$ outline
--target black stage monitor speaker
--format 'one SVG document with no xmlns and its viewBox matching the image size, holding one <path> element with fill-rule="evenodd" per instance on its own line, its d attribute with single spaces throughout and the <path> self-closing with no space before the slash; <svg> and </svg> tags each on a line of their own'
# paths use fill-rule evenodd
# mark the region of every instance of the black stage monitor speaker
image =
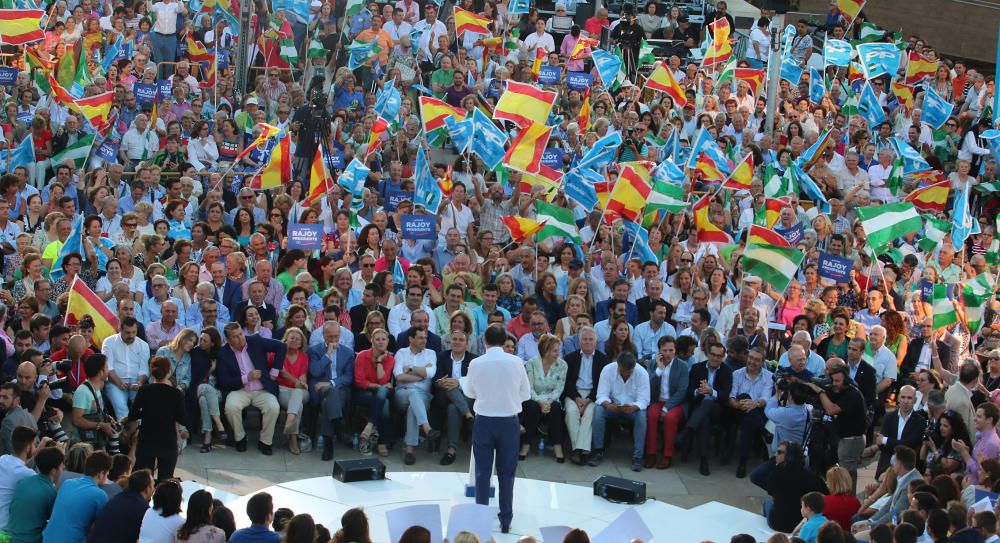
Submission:
<svg viewBox="0 0 1000 543">
<path fill-rule="evenodd" d="M 385 478 L 386 467 L 380 460 L 373 458 L 349 460 L 339 460 L 334 462 L 333 477 L 337 480 L 346 483 L 362 481 L 381 480 Z"/>
<path fill-rule="evenodd" d="M 787 14 L 790 10 L 790 0 L 763 0 L 762 5 L 762 9 L 768 10 L 772 10 L 779 14 Z"/>
<path fill-rule="evenodd" d="M 613 502 L 632 504 L 640 504 L 646 502 L 646 484 L 643 482 L 605 475 L 594 482 L 594 495 L 598 496 Z"/>
</svg>

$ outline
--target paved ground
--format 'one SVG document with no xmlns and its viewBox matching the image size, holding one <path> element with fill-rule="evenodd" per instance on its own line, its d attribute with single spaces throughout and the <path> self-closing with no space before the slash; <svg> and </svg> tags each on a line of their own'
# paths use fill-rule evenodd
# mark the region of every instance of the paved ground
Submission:
<svg viewBox="0 0 1000 543">
<path fill-rule="evenodd" d="M 518 466 L 518 477 L 590 486 L 601 475 L 608 474 L 647 482 L 647 496 L 681 507 L 691 508 L 713 500 L 754 512 L 760 512 L 765 493 L 748 480 L 735 478 L 735 463 L 725 466 L 713 464 L 711 477 L 703 477 L 698 472 L 698 462 L 692 459 L 685 463 L 677 463 L 668 470 L 645 470 L 639 474 L 631 471 L 628 451 L 622 446 L 611 449 L 602 466 L 595 468 L 574 465 L 570 463 L 557 464 L 548 449 L 545 456 L 532 455 Z M 194 480 L 223 490 L 242 495 L 282 482 L 332 474 L 333 462 L 322 462 L 318 450 L 296 456 L 291 454 L 283 447 L 275 447 L 273 456 L 265 457 L 255 449 L 255 435 L 251 434 L 249 450 L 243 454 L 219 445 L 211 453 L 201 454 L 197 446 L 188 447 L 180 457 L 177 475 L 186 480 Z M 468 472 L 469 450 L 459 451 L 457 461 L 450 467 L 439 466 L 440 453 L 428 453 L 425 448 L 416 450 L 417 462 L 412 466 L 404 466 L 397 446 L 387 458 L 382 459 L 389 471 L 449 471 Z M 361 458 L 359 453 L 338 444 L 335 450 L 336 458 L 345 459 Z M 862 472 L 862 483 L 871 480 L 873 465 Z"/>
</svg>

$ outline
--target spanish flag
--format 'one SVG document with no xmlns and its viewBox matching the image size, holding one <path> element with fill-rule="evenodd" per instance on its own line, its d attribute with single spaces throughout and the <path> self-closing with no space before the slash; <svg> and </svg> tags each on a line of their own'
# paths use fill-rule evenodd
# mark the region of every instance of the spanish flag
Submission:
<svg viewBox="0 0 1000 543">
<path fill-rule="evenodd" d="M 702 66 L 710 66 L 721 63 L 726 63 L 732 56 L 733 52 L 730 40 L 731 29 L 727 19 L 721 18 L 708 25 L 712 32 L 712 39 L 707 48 L 702 62 Z"/>
<path fill-rule="evenodd" d="M 439 99 L 427 96 L 419 97 L 421 114 L 425 132 L 429 132 L 441 127 L 445 126 L 445 118 L 449 116 L 460 122 L 465 119 L 466 112 L 460 108 L 456 108 Z"/>
<path fill-rule="evenodd" d="M 95 128 L 102 127 L 107 121 L 114 96 L 114 92 L 110 91 L 102 94 L 76 100 L 75 102 L 77 109 L 90 123 Z"/>
<path fill-rule="evenodd" d="M 950 190 L 950 180 L 946 180 L 912 191 L 903 201 L 913 203 L 915 207 L 924 210 L 931 210 L 940 212 L 944 211 Z"/>
<path fill-rule="evenodd" d="M 457 36 L 461 36 L 467 31 L 479 34 L 491 34 L 488 26 L 491 22 L 489 18 L 482 16 L 470 11 L 457 7 L 454 8 L 454 17 Z"/>
<path fill-rule="evenodd" d="M 557 96 L 556 92 L 542 90 L 531 84 L 508 81 L 506 90 L 502 92 L 493 112 L 493 118 L 497 120 L 508 120 L 522 128 L 527 128 L 533 123 L 543 124 L 547 121 L 554 102 Z"/>
<path fill-rule="evenodd" d="M 921 54 L 914 51 L 909 54 L 904 81 L 906 85 L 915 85 L 919 83 L 927 77 L 933 77 L 939 66 L 939 61 L 933 61 Z"/>
<path fill-rule="evenodd" d="M 852 24 L 865 5 L 867 0 L 837 0 L 838 7 L 843 17 L 848 24 Z"/>
<path fill-rule="evenodd" d="M 588 86 L 584 91 L 580 111 L 578 117 L 578 123 L 580 134 L 589 131 L 591 124 L 590 88 Z"/>
<path fill-rule="evenodd" d="M 721 188 L 735 190 L 742 190 L 750 188 L 753 177 L 753 157 L 752 153 L 748 153 L 740 163 L 734 168 L 733 172 L 723 184 Z"/>
<path fill-rule="evenodd" d="M 635 222 L 639 221 L 652 189 L 639 172 L 631 165 L 627 165 L 622 168 L 616 183 L 611 191 L 606 208 L 606 216 L 616 217 Z"/>
<path fill-rule="evenodd" d="M 205 79 L 198 84 L 201 89 L 208 89 L 212 88 L 216 85 L 217 69 L 217 58 L 213 55 L 206 70 Z"/>
<path fill-rule="evenodd" d="M 734 78 L 740 82 L 747 82 L 750 88 L 751 94 L 756 97 L 759 97 L 759 93 L 763 85 L 766 78 L 766 69 L 736 68 L 734 70 Z"/>
<path fill-rule="evenodd" d="M 656 65 L 645 84 L 645 88 L 651 89 L 665 93 L 671 97 L 677 106 L 682 107 L 686 105 L 686 95 L 683 88 L 676 81 L 669 68 L 664 62 L 660 61 Z"/>
<path fill-rule="evenodd" d="M 45 10 L 37 9 L 2 9 L 0 13 L 0 43 L 11 45 L 22 45 L 44 39 L 45 35 L 40 26 L 42 17 L 46 14 Z"/>
<path fill-rule="evenodd" d="M 278 141 L 272 150 L 270 156 L 267 160 L 265 165 L 258 175 L 254 177 L 250 184 L 250 188 L 266 190 L 277 187 L 291 180 L 292 176 L 292 160 L 290 147 L 291 143 L 290 134 L 286 133 L 284 137 Z"/>
<path fill-rule="evenodd" d="M 365 156 L 366 158 L 382 146 L 381 138 L 389 126 L 389 122 L 381 116 L 379 115 L 373 123 L 368 143 L 367 151 Z"/>
<path fill-rule="evenodd" d="M 779 234 L 767 228 L 755 224 L 750 226 L 746 244 L 762 245 L 761 244 L 782 246 L 783 247 L 791 247 L 790 243 Z"/>
<path fill-rule="evenodd" d="M 318 145 L 315 157 L 310 170 L 310 182 L 309 191 L 303 202 L 303 206 L 307 206 L 313 201 L 322 197 L 336 184 L 329 171 L 323 159 L 322 149 L 322 145 Z M 293 222 L 297 222 L 298 218 L 293 218 Z"/>
<path fill-rule="evenodd" d="M 904 108 L 904 110 L 908 112 L 912 110 L 914 103 L 914 87 L 898 82 L 892 82 L 892 91 L 900 103 Z"/>
<path fill-rule="evenodd" d="M 542 195 L 545 201 L 551 202 L 560 187 L 560 183 L 563 175 L 561 171 L 556 170 L 541 163 L 537 174 L 522 173 L 519 185 L 521 192 L 525 194 L 531 194 L 533 186 L 539 186 L 543 187 Z"/>
<path fill-rule="evenodd" d="M 118 333 L 120 326 L 119 320 L 115 315 L 86 284 L 78 275 L 70 286 L 64 323 L 68 326 L 75 325 L 86 316 L 91 316 L 95 325 L 93 341 L 100 346 L 106 338 Z"/>
<path fill-rule="evenodd" d="M 536 56 L 531 67 L 532 79 L 534 82 L 538 82 L 541 67 L 544 59 L 545 59 L 546 53 L 543 48 L 538 48 L 536 51 Z"/>
<path fill-rule="evenodd" d="M 849 68 L 848 75 L 848 85 L 852 85 L 856 81 L 864 79 L 864 74 L 862 68 L 860 64 L 852 61 Z"/>
<path fill-rule="evenodd" d="M 698 242 L 711 243 L 733 244 L 733 240 L 731 236 L 715 225 L 709 219 L 709 215 L 711 199 L 711 194 L 706 194 L 693 206 L 694 216 L 694 220 L 697 233 L 697 238 Z"/>
<path fill-rule="evenodd" d="M 720 182 L 724 181 L 727 177 L 708 153 L 703 153 L 697 158 L 695 170 L 700 176 L 702 180 L 709 183 Z"/>
<path fill-rule="evenodd" d="M 258 123 L 258 128 L 260 128 L 260 133 L 236 158 L 235 162 L 237 162 L 251 153 L 258 146 L 266 142 L 272 137 L 280 133 L 282 130 L 277 127 L 264 123 Z"/>
<path fill-rule="evenodd" d="M 780 218 L 780 211 L 787 204 L 783 199 L 769 198 L 765 198 L 764 206 L 757 210 L 754 222 L 755 224 L 763 226 L 767 228 L 771 228 L 777 223 Z"/>
<path fill-rule="evenodd" d="M 570 60 L 578 60 L 591 56 L 591 49 L 599 46 L 599 41 L 581 36 L 578 40 L 570 54 Z"/>
<path fill-rule="evenodd" d="M 539 173 L 542 155 L 547 145 L 553 128 L 541 123 L 533 123 L 521 130 L 507 151 L 503 160 L 503 164 L 513 169 L 532 174 Z"/>
<path fill-rule="evenodd" d="M 53 94 L 57 101 L 68 108 L 73 109 L 76 107 L 76 102 L 72 95 L 49 73 L 47 76 L 50 87 Z"/>
<path fill-rule="evenodd" d="M 186 40 L 188 48 L 188 57 L 191 62 L 211 62 L 214 57 L 200 41 L 195 40 L 192 34 L 188 33 L 186 37 Z"/>
<path fill-rule="evenodd" d="M 451 165 L 447 165 L 445 177 L 438 181 L 437 183 L 444 197 L 450 197 L 453 193 L 454 189 L 453 170 Z"/>
<path fill-rule="evenodd" d="M 501 216 L 501 219 L 510 232 L 512 240 L 518 243 L 522 242 L 529 237 L 537 233 L 544 225 L 547 221 L 540 222 L 533 219 L 509 215 L 507 216 Z"/>
<path fill-rule="evenodd" d="M 602 209 L 607 207 L 607 203 L 614 185 L 614 183 L 610 181 L 605 181 L 601 182 L 596 182 L 594 185 L 597 196 L 598 197 L 599 205 Z"/>
</svg>

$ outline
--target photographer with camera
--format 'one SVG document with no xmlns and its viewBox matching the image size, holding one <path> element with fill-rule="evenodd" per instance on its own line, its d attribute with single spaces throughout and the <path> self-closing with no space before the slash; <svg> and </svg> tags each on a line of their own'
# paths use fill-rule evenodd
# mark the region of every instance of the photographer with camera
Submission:
<svg viewBox="0 0 1000 543">
<path fill-rule="evenodd" d="M 84 360 L 95 353 L 89 347 L 88 342 L 83 335 L 77 334 L 70 337 L 65 347 L 51 353 L 50 357 L 52 360 L 69 362 L 68 366 L 58 363 L 54 366 L 59 377 L 68 377 L 71 385 L 69 392 L 82 385 L 89 376 L 86 370 Z"/>
<path fill-rule="evenodd" d="M 833 420 L 833 428 L 837 444 L 836 447 L 838 463 L 850 472 L 852 479 L 852 492 L 856 492 L 857 480 L 857 471 L 865 445 L 864 435 L 869 424 L 868 409 L 863 395 L 851 378 L 847 364 L 841 358 L 831 358 L 827 363 L 826 372 L 830 380 L 828 386 L 821 386 L 815 382 L 806 383 L 818 395 L 823 409 Z"/>
<path fill-rule="evenodd" d="M 22 426 L 37 430 L 36 420 L 29 411 L 25 410 L 20 404 L 20 398 L 17 385 L 11 382 L 0 384 L 0 409 L 4 418 L 0 424 L 0 455 L 11 454 L 13 450 L 12 435 L 15 428 Z"/>
<path fill-rule="evenodd" d="M 626 4 L 622 6 L 620 21 L 611 31 L 610 37 L 613 42 L 619 45 L 623 54 L 623 69 L 628 79 L 632 81 L 636 81 L 638 69 L 637 63 L 642 42 L 645 38 L 645 34 L 642 28 L 637 22 L 634 4 Z"/>
<path fill-rule="evenodd" d="M 105 450 L 111 454 L 117 454 L 119 450 L 119 434 L 121 427 L 110 413 L 110 407 L 105 404 L 103 392 L 108 373 L 107 358 L 103 355 L 98 354 L 90 356 L 84 360 L 84 369 L 88 377 L 78 388 L 73 398 L 72 421 L 81 441 L 91 443 L 96 451 Z"/>
<path fill-rule="evenodd" d="M 59 442 L 68 442 L 69 438 L 62 427 L 63 411 L 57 406 L 61 404 L 70 407 L 63 390 L 69 386 L 68 378 L 59 379 L 55 377 L 51 361 L 43 358 L 42 352 L 29 348 L 23 354 L 24 361 L 16 369 L 16 379 L 20 406 L 31 414 L 42 434 Z"/>
<path fill-rule="evenodd" d="M 328 111 L 328 95 L 324 92 L 325 80 L 324 75 L 315 75 L 310 83 L 307 94 L 309 102 L 297 108 L 292 117 L 292 127 L 297 133 L 297 142 L 294 154 L 294 165 L 295 178 L 308 183 L 310 167 L 320 141 L 328 142 L 331 131 L 331 117 Z M 355 110 L 363 104 L 363 95 L 354 88 L 354 75 L 349 75 L 342 80 L 338 79 L 334 86 L 336 90 L 335 106 L 342 105 L 344 109 Z"/>
</svg>

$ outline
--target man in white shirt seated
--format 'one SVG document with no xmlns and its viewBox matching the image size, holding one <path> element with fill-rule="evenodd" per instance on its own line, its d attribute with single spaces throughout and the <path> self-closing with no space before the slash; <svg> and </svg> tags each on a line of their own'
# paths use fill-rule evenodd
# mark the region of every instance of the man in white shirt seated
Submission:
<svg viewBox="0 0 1000 543">
<path fill-rule="evenodd" d="M 437 357 L 434 352 L 426 348 L 428 331 L 411 327 L 408 332 L 409 346 L 397 352 L 393 372 L 396 382 L 394 402 L 397 408 L 406 412 L 406 425 L 404 442 L 406 449 L 404 460 L 405 465 L 412 465 L 416 462 L 412 450 L 418 445 L 421 432 L 429 440 L 433 440 L 440 436 L 440 431 L 430 428 L 427 412 L 432 398 L 431 393 L 432 379 L 436 372 Z"/>
<path fill-rule="evenodd" d="M 102 346 L 102 352 L 107 358 L 109 366 L 109 386 L 104 387 L 105 393 L 114 408 L 115 416 L 120 419 L 128 414 L 128 402 L 134 399 L 138 390 L 148 379 L 148 364 L 150 357 L 150 349 L 147 343 L 137 337 L 138 329 L 138 322 L 133 317 L 124 317 L 120 325 L 120 332 L 105 339 Z"/>
<path fill-rule="evenodd" d="M 650 380 L 646 369 L 638 365 L 636 357 L 632 353 L 624 352 L 616 362 L 609 363 L 600 373 L 593 423 L 593 454 L 587 464 L 593 467 L 599 466 L 603 462 L 605 439 L 605 432 L 608 422 L 617 422 L 631 425 L 633 433 L 633 448 L 631 469 L 635 472 L 641 471 L 643 458 L 647 421 L 645 412 L 650 400 Z"/>
</svg>

